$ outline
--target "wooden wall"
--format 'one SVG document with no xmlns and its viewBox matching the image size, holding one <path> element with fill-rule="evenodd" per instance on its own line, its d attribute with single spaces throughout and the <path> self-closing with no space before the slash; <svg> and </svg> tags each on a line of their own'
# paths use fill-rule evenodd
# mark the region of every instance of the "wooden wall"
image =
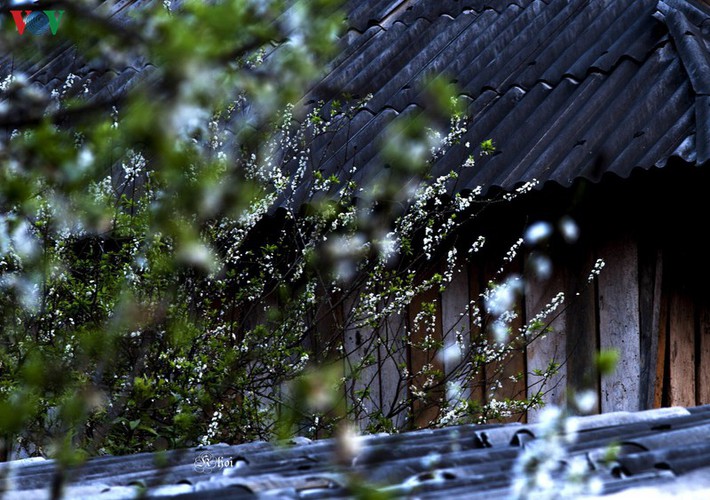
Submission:
<svg viewBox="0 0 710 500">
<path fill-rule="evenodd" d="M 553 259 L 553 273 L 548 279 L 539 280 L 528 268 L 524 254 L 511 270 L 524 274 L 528 283 L 519 303 L 518 327 L 531 318 L 561 290 L 566 294 L 565 308 L 549 318 L 553 333 L 534 341 L 506 364 L 490 363 L 466 390 L 470 397 L 483 403 L 494 397 L 499 400 L 535 393 L 539 377 L 533 374 L 536 369 L 544 369 L 553 358 L 562 365 L 545 390 L 544 401 L 564 406 L 572 390 L 591 389 L 598 395 L 598 403 L 592 412 L 629 411 L 672 405 L 691 406 L 710 403 L 710 293 L 704 291 L 704 283 L 694 275 L 687 256 L 628 234 L 622 234 L 599 241 L 577 245 Z M 470 307 L 481 306 L 480 295 L 495 266 L 485 262 L 462 264 L 454 275 L 453 282 L 442 293 L 433 292 L 414 300 L 405 318 L 398 318 L 398 325 L 390 325 L 383 346 L 409 338 L 415 341 L 423 335 L 413 322 L 422 301 L 434 301 L 437 305 L 436 337 L 447 346 L 460 325 L 471 326 Z M 366 376 L 377 389 L 373 395 L 389 409 L 394 403 L 385 401 L 407 389 L 390 385 L 399 383 L 395 365 L 385 366 L 386 353 L 379 353 L 379 363 Z M 409 348 L 407 356 L 399 358 L 413 373 L 425 363 L 433 363 L 446 375 L 453 369 L 432 353 L 421 353 Z M 596 373 L 594 360 L 599 349 L 615 349 L 620 354 L 615 372 L 601 377 Z M 500 389 L 491 388 L 492 379 L 505 379 L 519 372 L 525 373 L 525 379 L 516 383 L 509 381 Z M 588 283 L 589 272 L 597 258 L 603 258 L 606 265 L 598 279 Z M 437 408 L 429 407 L 415 420 L 414 425 L 425 425 L 436 416 Z M 524 418 L 535 422 L 540 412 L 531 409 Z M 433 399 L 445 397 L 440 389 Z M 403 413 L 397 423 L 401 424 L 407 419 Z"/>
</svg>

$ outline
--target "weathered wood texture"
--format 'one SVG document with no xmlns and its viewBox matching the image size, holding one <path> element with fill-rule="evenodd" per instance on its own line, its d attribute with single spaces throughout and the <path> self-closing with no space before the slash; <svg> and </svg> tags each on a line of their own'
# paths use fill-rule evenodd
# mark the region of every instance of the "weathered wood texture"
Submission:
<svg viewBox="0 0 710 500">
<path fill-rule="evenodd" d="M 696 403 L 699 405 L 710 404 L 710 299 L 703 297 L 700 302 L 698 314 L 698 325 L 699 359 L 696 360 Z"/>
<path fill-rule="evenodd" d="M 585 251 L 585 247 L 571 249 L 561 263 L 566 268 L 565 285 L 566 300 L 565 321 L 565 333 L 567 337 L 567 364 L 568 388 L 572 391 L 592 390 L 595 394 L 599 394 L 599 379 L 595 364 L 596 355 L 599 349 L 597 315 L 596 283 L 588 281 L 588 275 L 594 264 L 594 257 L 591 251 Z M 599 413 L 599 400 L 590 409 L 590 413 Z"/>
<path fill-rule="evenodd" d="M 467 268 L 462 265 L 455 269 L 451 282 L 441 294 L 442 327 L 443 339 L 442 361 L 444 374 L 447 379 L 458 382 L 462 389 L 459 395 L 447 394 L 451 404 L 458 398 L 471 398 L 471 390 L 459 376 L 470 350 L 470 344 L 469 284 Z"/>
<path fill-rule="evenodd" d="M 639 383 L 641 375 L 640 340 L 639 288 L 638 273 L 638 251 L 636 242 L 631 237 L 624 237 L 607 243 L 600 249 L 599 254 L 607 263 L 598 280 L 599 298 L 599 328 L 601 349 L 616 349 L 619 353 L 619 362 L 614 372 L 603 377 L 601 381 L 601 411 L 605 412 L 626 410 L 633 411 L 640 409 L 641 394 Z"/>
<path fill-rule="evenodd" d="M 527 346 L 527 390 L 528 398 L 542 393 L 545 403 L 566 407 L 567 399 L 567 343 L 569 334 L 565 331 L 566 321 L 566 312 L 563 304 L 545 320 L 552 332 L 537 337 Z M 564 292 L 565 282 L 565 270 L 561 268 L 555 269 L 549 280 L 538 280 L 531 269 L 526 268 L 525 275 L 527 282 L 526 286 L 525 305 L 526 315 L 528 319 L 533 317 L 539 312 L 560 292 Z M 541 386 L 543 378 L 534 374 L 536 370 L 545 371 L 552 360 L 560 364 L 558 372 L 550 378 L 545 385 Z M 537 422 L 540 415 L 540 410 L 530 409 L 527 416 L 528 422 Z"/>
<path fill-rule="evenodd" d="M 469 298 L 469 316 L 470 336 L 469 340 L 472 345 L 477 345 L 482 337 L 481 326 L 481 318 L 483 309 L 483 305 L 481 295 L 482 289 L 481 285 L 482 275 L 480 267 L 472 264 L 468 266 Z M 485 371 L 482 366 L 477 372 L 473 374 L 470 385 L 470 396 L 473 401 L 478 401 L 482 403 L 486 402 L 485 385 Z"/>
<path fill-rule="evenodd" d="M 662 407 L 664 403 L 664 396 L 667 392 L 667 385 L 666 380 L 669 375 L 669 363 L 667 362 L 669 322 L 669 302 L 667 293 L 662 292 L 659 315 L 658 350 L 656 362 L 656 374 L 654 396 L 654 408 Z"/>
<path fill-rule="evenodd" d="M 414 419 L 414 425 L 418 427 L 427 426 L 436 420 L 439 414 L 439 404 L 445 396 L 443 385 L 440 380 L 436 380 L 433 387 L 424 389 L 429 377 L 426 373 L 422 373 L 427 367 L 442 371 L 443 367 L 438 355 L 438 350 L 425 351 L 420 347 L 429 335 L 436 342 L 442 342 L 441 307 L 441 302 L 438 289 L 431 289 L 414 297 L 409 307 L 409 327 L 411 342 L 409 353 L 409 364 L 413 379 L 413 384 L 417 390 L 425 390 L 426 396 L 425 400 L 415 399 L 412 410 Z M 425 323 L 417 318 L 422 309 L 424 304 L 434 304 L 436 319 L 433 331 L 428 332 Z"/>
<path fill-rule="evenodd" d="M 404 404 L 409 394 L 406 382 L 402 376 L 402 368 L 407 367 L 407 357 L 406 320 L 403 315 L 392 315 L 381 329 L 381 344 L 378 349 L 379 363 L 379 377 L 382 413 L 385 418 L 390 419 L 395 428 L 402 428 L 409 417 L 409 408 Z"/>
<path fill-rule="evenodd" d="M 552 276 L 546 280 L 536 279 L 529 268 L 522 271 L 528 282 L 521 306 L 522 313 L 513 327 L 518 328 L 542 309 L 561 291 L 566 295 L 566 302 L 548 318 L 551 333 L 536 339 L 527 347 L 525 356 L 515 356 L 506 363 L 489 363 L 465 389 L 463 395 L 484 405 L 493 397 L 499 400 L 539 394 L 541 378 L 533 372 L 546 370 L 552 360 L 562 365 L 542 390 L 544 403 L 566 406 L 567 392 L 590 388 L 600 394 L 600 402 L 591 412 L 630 411 L 665 405 L 710 404 L 710 297 L 699 296 L 684 280 L 691 279 L 667 263 L 682 261 L 677 255 L 667 255 L 656 245 L 622 236 L 598 245 L 579 245 L 556 261 Z M 418 402 L 405 412 L 399 412 L 409 389 L 399 375 L 403 365 L 413 374 L 429 364 L 455 380 L 460 361 L 454 356 L 442 356 L 437 351 L 425 352 L 409 344 L 419 345 L 428 333 L 414 321 L 424 302 L 434 303 L 437 317 L 432 339 L 443 343 L 444 349 L 456 343 L 457 336 L 463 340 L 465 355 L 473 343 L 491 336 L 486 326 L 476 323 L 473 307 L 484 309 L 480 295 L 493 271 L 488 263 L 461 264 L 445 291 L 433 290 L 415 298 L 404 315 L 393 318 L 377 332 L 346 328 L 345 346 L 353 362 L 369 357 L 372 362 L 348 391 L 350 399 L 367 388 L 366 406 L 382 407 L 385 418 L 397 414 L 392 423 L 400 427 L 409 421 L 409 410 L 418 416 L 410 423 L 416 426 L 427 425 L 438 417 L 439 404 L 446 398 L 443 383 L 428 391 L 427 402 Z M 600 348 L 619 351 L 620 360 L 616 370 L 600 379 L 593 360 Z M 596 257 L 604 258 L 606 265 L 596 283 L 589 284 L 586 279 Z M 511 383 L 507 378 L 522 371 L 527 376 L 517 384 Z M 531 409 L 526 417 L 532 422 L 537 420 L 539 412 Z M 504 387 L 492 391 L 494 380 L 505 380 Z M 414 379 L 414 386 L 422 386 L 426 377 L 420 376 Z"/>
<path fill-rule="evenodd" d="M 368 414 L 381 404 L 380 385 L 380 374 L 378 368 L 378 348 L 375 339 L 378 333 L 371 328 L 358 325 L 353 311 L 357 304 L 351 297 L 343 302 L 345 320 L 343 346 L 345 354 L 344 360 L 346 373 L 356 374 L 346 388 L 346 394 L 348 405 L 354 409 L 354 419 L 361 428 L 365 428 L 369 422 Z"/>
<path fill-rule="evenodd" d="M 669 340 L 670 374 L 669 401 L 671 405 L 695 406 L 695 336 L 694 305 L 691 297 L 685 290 L 676 289 L 671 292 L 670 303 Z"/>
<path fill-rule="evenodd" d="M 524 323 L 525 310 L 524 297 L 516 297 L 514 308 L 517 316 L 509 325 L 511 330 L 508 346 L 515 350 L 504 354 L 503 359 L 489 363 L 484 368 L 486 401 L 493 399 L 499 402 L 509 400 L 519 400 L 526 397 L 526 359 L 524 342 L 517 338 Z M 484 281 L 480 285 L 486 287 L 489 280 L 493 280 L 499 283 L 512 275 L 522 273 L 522 266 L 521 260 L 517 259 L 505 267 L 505 272 L 500 276 L 495 275 L 498 269 L 491 261 L 485 267 Z M 496 341 L 495 335 L 489 325 L 485 325 L 488 327 L 485 334 L 490 345 L 494 345 Z M 520 415 L 512 415 L 508 417 L 503 417 L 496 420 L 505 423 L 521 420 Z M 522 374 L 522 380 L 514 380 Z"/>
<path fill-rule="evenodd" d="M 663 272 L 663 256 L 661 251 L 649 245 L 644 245 L 639 248 L 639 289 L 640 335 L 640 409 L 653 409 L 656 396 L 657 375 L 661 313 L 662 278 Z"/>
</svg>

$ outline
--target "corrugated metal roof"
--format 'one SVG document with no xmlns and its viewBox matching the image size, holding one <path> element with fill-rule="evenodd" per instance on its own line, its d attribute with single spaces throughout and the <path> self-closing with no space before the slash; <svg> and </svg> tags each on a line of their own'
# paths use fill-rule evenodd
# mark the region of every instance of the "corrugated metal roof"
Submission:
<svg viewBox="0 0 710 500">
<path fill-rule="evenodd" d="M 145 60 L 134 58 L 121 64 L 100 59 L 88 61 L 80 55 L 75 47 L 67 42 L 61 42 L 52 50 L 38 58 L 18 55 L 12 51 L 4 51 L 0 56 L 0 80 L 11 74 L 23 74 L 30 82 L 39 84 L 49 92 L 65 92 L 67 98 L 83 94 L 93 101 L 102 101 L 125 94 L 129 88 L 137 82 L 137 76 L 147 74 L 152 66 Z M 96 12 L 106 16 L 119 26 L 130 22 L 130 11 L 146 7 L 150 0 L 108 0 L 97 3 Z M 23 40 L 31 40 L 33 35 L 25 34 Z M 69 79 L 72 85 L 65 85 Z"/>
<path fill-rule="evenodd" d="M 434 165 L 435 175 L 458 169 L 460 173 L 457 189 L 464 190 L 480 185 L 510 190 L 527 181 L 553 182 L 567 186 L 580 177 L 598 182 L 606 173 L 627 178 L 635 168 L 663 167 L 673 155 L 696 165 L 710 160 L 710 9 L 692 0 L 509 0 L 502 2 L 478 0 L 449 0 L 434 2 L 422 0 L 349 1 L 349 31 L 343 38 L 343 47 L 328 73 L 308 97 L 327 101 L 342 92 L 362 96 L 372 93 L 373 97 L 340 132 L 315 144 L 323 150 L 312 157 L 320 159 L 312 168 L 365 183 L 382 174 L 385 165 L 378 155 L 380 138 L 387 124 L 420 113 L 428 105 L 425 84 L 431 76 L 445 75 L 457 84 L 468 103 L 469 133 Z M 118 69 L 102 61 L 82 61 L 71 46 L 61 46 L 40 62 L 19 61 L 9 54 L 0 58 L 2 73 L 21 72 L 50 89 L 60 89 L 70 73 L 78 76 L 69 93 L 86 91 L 96 99 L 123 94 L 151 66 L 148 61 L 135 60 Z M 478 152 L 465 147 L 466 142 L 475 145 L 492 138 L 497 148 L 496 154 L 478 159 L 474 168 L 462 167 L 469 155 Z M 140 8 L 147 0 L 125 0 L 121 2 L 106 2 L 118 22 L 128 22 L 127 11 Z"/>
<path fill-rule="evenodd" d="M 383 166 L 373 145 L 386 124 L 420 112 L 427 104 L 424 89 L 428 76 L 447 75 L 466 97 L 471 124 L 468 134 L 435 164 L 435 174 L 443 174 L 454 168 L 460 169 L 459 190 L 481 185 L 509 190 L 531 179 L 568 186 L 578 177 L 596 181 L 609 172 L 625 178 L 636 168 L 663 167 L 672 155 L 691 163 L 703 163 L 710 158 L 710 54 L 709 49 L 710 11 L 689 1 L 623 0 L 519 0 L 514 2 L 456 1 L 431 2 L 383 0 L 357 3 L 352 11 L 349 44 L 311 97 L 326 100 L 339 89 L 360 97 L 372 92 L 373 97 L 353 119 L 353 126 L 343 132 L 349 139 L 334 138 L 320 168 L 327 174 L 346 172 L 357 166 L 361 180 L 375 177 Z M 473 168 L 462 167 L 471 152 L 464 144 L 476 145 L 492 137 L 498 152 L 480 159 Z"/>
<path fill-rule="evenodd" d="M 125 498 L 134 494 L 138 485 L 146 487 L 156 495 L 183 498 L 237 498 L 269 494 L 280 498 L 339 498 L 352 496 L 347 478 L 355 474 L 393 496 L 491 498 L 509 498 L 515 460 L 525 447 L 529 447 L 543 429 L 541 425 L 506 424 L 481 426 L 470 425 L 434 430 L 423 430 L 394 435 L 360 436 L 361 450 L 349 464 L 336 466 L 334 459 L 336 444 L 334 440 L 309 441 L 304 439 L 297 446 L 281 447 L 263 442 L 232 446 L 221 445 L 167 452 L 162 458 L 155 454 L 95 458 L 71 472 L 66 497 Z M 621 412 L 578 418 L 576 440 L 567 447 L 567 459 L 581 456 L 602 482 L 605 494 L 640 486 L 659 486 L 682 483 L 684 477 L 694 478 L 710 469 L 710 406 L 690 408 L 667 408 L 635 413 Z M 11 489 L 8 498 L 39 498 L 46 496 L 56 470 L 55 462 L 40 460 L 0 464 L 0 472 L 10 471 Z M 621 446 L 618 458 L 608 465 L 602 459 L 611 443 Z"/>
</svg>

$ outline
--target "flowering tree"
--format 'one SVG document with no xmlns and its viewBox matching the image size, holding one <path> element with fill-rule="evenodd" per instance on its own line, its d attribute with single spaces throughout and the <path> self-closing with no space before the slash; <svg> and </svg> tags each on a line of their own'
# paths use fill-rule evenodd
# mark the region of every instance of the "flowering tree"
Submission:
<svg viewBox="0 0 710 500">
<path fill-rule="evenodd" d="M 323 175 L 315 143 L 344 132 L 363 100 L 347 99 L 309 108 L 294 106 L 329 56 L 342 21 L 337 6 L 326 0 L 302 3 L 231 0 L 211 3 L 186 2 L 174 13 L 169 2 L 145 9 L 128 23 L 112 18 L 99 6 L 53 1 L 54 8 L 67 10 L 56 36 L 69 38 L 86 58 L 97 57 L 119 66 L 133 60 L 150 61 L 140 81 L 120 95 L 93 94 L 87 79 L 71 75 L 51 91 L 17 72 L 2 76 L 0 106 L 0 289 L 0 455 L 6 460 L 12 453 L 52 454 L 70 464 L 86 454 L 135 452 L 224 441 L 239 442 L 294 432 L 324 435 L 345 419 L 361 419 L 373 430 L 394 430 L 406 426 L 485 421 L 501 414 L 500 402 L 483 406 L 465 392 L 485 364 L 505 359 L 546 331 L 545 318 L 562 305 L 562 296 L 520 329 L 510 327 L 517 314 L 511 309 L 522 280 L 501 270 L 482 294 L 484 308 L 471 303 L 451 345 L 444 345 L 431 334 L 437 309 L 425 301 L 413 324 L 425 334 L 415 342 L 406 327 L 387 336 L 381 331 L 417 297 L 449 285 L 460 253 L 476 253 L 484 243 L 482 237 L 463 249 L 456 236 L 488 202 L 478 189 L 466 194 L 456 193 L 457 170 L 476 167 L 474 156 L 439 178 L 429 178 L 430 165 L 472 125 L 453 99 L 449 129 L 437 131 L 425 117 L 392 126 L 382 140 L 382 159 L 391 166 L 389 178 L 359 183 L 357 168 L 340 175 Z M 397 390 L 386 408 L 373 403 L 368 370 L 384 358 L 393 367 Z M 453 357 L 459 362 L 446 376 L 431 362 L 413 369 L 401 361 L 406 351 Z M 506 401 L 503 410 L 518 414 L 539 400 Z M 27 57 L 42 57 L 57 41 L 37 38 L 38 50 Z M 355 350 L 345 339 L 354 329 L 365 333 Z M 479 333 L 492 324 L 497 340 L 489 343 Z M 5 29 L 2 42 L 16 48 L 21 42 Z M 523 241 L 516 242 L 501 264 L 511 262 Z M 432 407 L 433 417 L 422 423 L 416 414 Z M 509 200 L 533 188 L 532 182 L 501 200 Z M 444 270 L 432 272 L 432 263 L 444 259 Z M 433 84 L 439 98 L 452 90 Z M 489 140 L 480 146 L 485 154 L 494 149 Z"/>
</svg>

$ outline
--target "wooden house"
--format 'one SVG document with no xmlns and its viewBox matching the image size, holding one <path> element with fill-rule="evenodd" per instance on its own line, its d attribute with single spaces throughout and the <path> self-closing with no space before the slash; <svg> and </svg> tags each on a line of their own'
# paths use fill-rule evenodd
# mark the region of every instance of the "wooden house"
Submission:
<svg viewBox="0 0 710 500">
<path fill-rule="evenodd" d="M 521 304 L 524 320 L 562 289 L 569 293 L 568 307 L 551 322 L 558 334 L 536 340 L 503 373 L 525 372 L 528 376 L 495 397 L 512 397 L 535 383 L 534 372 L 556 359 L 562 366 L 544 400 L 564 406 L 569 388 L 592 387 L 599 395 L 596 411 L 637 410 L 661 406 L 710 404 L 710 298 L 703 217 L 710 155 L 710 7 L 694 0 L 594 0 L 421 1 L 375 0 L 353 3 L 344 49 L 313 95 L 327 99 L 330 88 L 356 95 L 373 94 L 366 107 L 354 117 L 350 139 L 323 169 L 328 174 L 357 165 L 376 176 L 377 166 L 372 144 L 384 125 L 418 113 L 428 105 L 425 89 L 429 77 L 442 75 L 457 85 L 466 100 L 472 125 L 460 143 L 476 144 L 493 139 L 497 152 L 460 171 L 459 190 L 483 186 L 488 194 L 512 189 L 536 179 L 540 187 L 524 200 L 485 215 L 477 229 L 502 241 L 514 241 L 528 225 L 539 220 L 555 224 L 567 215 L 577 222 L 581 238 L 572 245 L 549 245 L 554 267 L 550 279 L 529 287 Z M 491 265 L 484 259 L 463 264 L 450 287 L 434 298 L 439 309 L 438 337 L 443 338 L 468 302 L 477 298 Z M 616 349 L 620 355 L 616 372 L 600 377 L 593 372 L 594 358 L 598 349 Z M 385 364 L 371 368 L 375 396 L 386 407 L 393 390 Z M 435 174 L 464 163 L 468 152 L 461 144 L 435 163 Z M 417 311 L 416 299 L 408 316 L 392 329 L 418 335 L 412 321 Z M 607 266 L 593 285 L 586 286 L 588 272 L 599 257 Z M 489 397 L 485 380 L 472 394 L 483 400 Z M 428 361 L 411 355 L 406 360 L 413 369 Z M 356 353 L 358 339 L 346 338 Z M 518 264 L 527 273 L 525 255 Z"/>
<path fill-rule="evenodd" d="M 527 197 L 485 214 L 474 227 L 502 245 L 516 240 L 531 223 L 544 220 L 555 226 L 564 216 L 574 219 L 581 235 L 573 245 L 549 245 L 554 271 L 549 279 L 528 288 L 520 304 L 524 321 L 559 291 L 568 291 L 568 306 L 551 323 L 558 334 L 536 340 L 508 367 L 489 367 L 508 375 L 520 372 L 528 374 L 495 397 L 514 397 L 535 384 L 535 370 L 544 369 L 552 358 L 562 363 L 544 400 L 564 405 L 568 388 L 591 387 L 600 396 L 596 411 L 638 410 L 661 406 L 710 404 L 710 296 L 704 215 L 710 155 L 710 7 L 697 0 L 359 0 L 350 2 L 342 49 L 325 77 L 315 87 L 311 97 L 329 102 L 337 92 L 358 96 L 373 95 L 356 116 L 333 154 L 319 167 L 327 176 L 358 166 L 365 180 L 381 171 L 375 141 L 387 124 L 419 113 L 429 105 L 424 88 L 434 75 L 454 81 L 466 102 L 471 125 L 461 141 L 434 164 L 435 175 L 464 164 L 470 151 L 462 146 L 492 139 L 497 150 L 459 173 L 458 189 L 469 190 L 482 186 L 488 194 L 507 192 L 535 179 L 540 186 Z M 462 263 L 451 285 L 442 293 L 415 300 L 406 314 L 386 326 L 385 340 L 393 341 L 405 331 L 418 336 L 412 322 L 422 300 L 435 300 L 438 310 L 437 333 L 442 342 L 469 302 L 476 300 L 490 273 L 490 262 L 485 258 Z M 144 62 L 111 75 L 107 68 L 95 68 L 73 57 L 70 47 L 60 47 L 50 63 L 14 65 L 8 56 L 1 62 L 50 87 L 72 73 L 94 94 L 121 94 L 148 65 Z M 404 352 L 399 360 L 388 359 L 379 348 L 376 363 L 363 372 L 372 397 L 385 409 L 394 405 L 400 388 L 392 386 L 397 363 L 406 363 L 412 371 L 429 360 Z M 600 377 L 592 371 L 595 352 L 611 347 L 621 354 L 616 372 Z M 345 346 L 357 358 L 364 331 L 346 331 Z M 589 286 L 586 277 L 598 257 L 607 263 L 598 280 Z M 485 374 L 470 396 L 484 401 L 490 397 Z M 516 265 L 527 274 L 527 253 Z"/>
</svg>

